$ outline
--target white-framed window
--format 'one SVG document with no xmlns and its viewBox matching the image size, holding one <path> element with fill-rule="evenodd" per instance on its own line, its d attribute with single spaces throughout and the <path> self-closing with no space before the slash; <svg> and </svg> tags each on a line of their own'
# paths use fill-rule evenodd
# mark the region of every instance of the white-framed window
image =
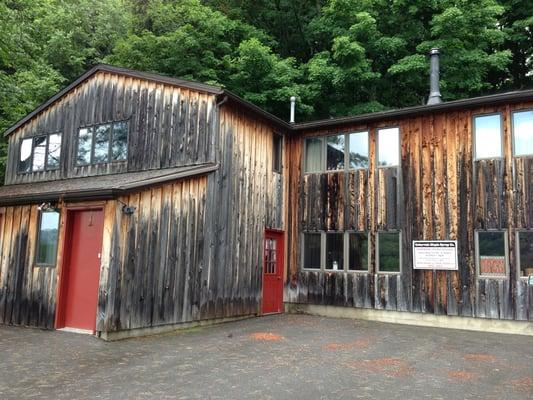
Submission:
<svg viewBox="0 0 533 400">
<path fill-rule="evenodd" d="M 368 256 L 369 252 L 369 236 L 367 232 L 347 232 L 347 271 L 362 271 L 367 272 L 369 269 L 369 260 Z"/>
<path fill-rule="evenodd" d="M 326 154 L 326 168 L 328 171 L 343 170 L 345 167 L 345 134 L 341 134 L 337 135 L 325 136 Z"/>
<path fill-rule="evenodd" d="M 60 165 L 61 149 L 61 133 L 56 133 L 41 135 L 37 135 L 29 138 L 25 138 L 20 141 L 19 150 L 19 156 L 17 170 L 20 173 L 28 173 L 42 171 L 54 170 L 58 169 Z"/>
<path fill-rule="evenodd" d="M 502 151 L 503 147 L 502 142 L 502 125 L 501 116 L 498 112 L 497 114 L 491 114 L 474 116 L 473 122 L 474 132 L 474 160 L 502 158 Z"/>
<path fill-rule="evenodd" d="M 348 134 L 348 169 L 365 169 L 369 168 L 369 154 L 368 131 L 361 131 L 359 132 L 353 132 Z"/>
<path fill-rule="evenodd" d="M 388 128 L 377 129 L 377 163 L 378 167 L 395 167 L 400 165 L 400 132 L 398 127 L 392 127 Z"/>
<path fill-rule="evenodd" d="M 401 242 L 401 231 L 381 231 L 377 233 L 376 242 L 376 261 L 378 273 L 400 273 L 402 265 Z"/>
<path fill-rule="evenodd" d="M 479 277 L 507 277 L 508 261 L 508 253 L 507 230 L 477 230 L 475 233 L 476 255 L 476 264 Z"/>
<path fill-rule="evenodd" d="M 516 232 L 517 250 L 517 257 L 519 276 L 522 277 L 527 277 L 533 275 L 533 230 L 521 230 Z"/>
<path fill-rule="evenodd" d="M 525 110 L 523 111 L 516 111 L 512 113 L 513 150 L 513 154 L 517 157 L 528 156 L 533 156 L 533 110 Z"/>
<path fill-rule="evenodd" d="M 323 150 L 323 146 L 324 140 L 320 137 L 314 137 L 305 139 L 305 150 L 304 148 L 305 159 L 304 172 L 320 172 L 324 171 Z"/>
<path fill-rule="evenodd" d="M 55 210 L 45 210 L 39 212 L 39 226 L 35 259 L 35 266 L 46 266 L 53 267 L 56 265 L 59 231 L 59 225 L 60 213 Z"/>
<path fill-rule="evenodd" d="M 334 270 L 332 271 L 344 270 L 344 232 L 325 232 L 325 264 L 324 266 L 326 270 Z"/>
</svg>

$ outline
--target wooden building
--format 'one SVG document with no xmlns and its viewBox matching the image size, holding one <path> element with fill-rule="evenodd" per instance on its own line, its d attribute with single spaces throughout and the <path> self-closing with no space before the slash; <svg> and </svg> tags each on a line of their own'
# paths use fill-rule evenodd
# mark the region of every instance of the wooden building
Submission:
<svg viewBox="0 0 533 400">
<path fill-rule="evenodd" d="M 379 113 L 298 124 L 288 124 L 221 88 L 99 64 L 6 131 L 9 147 L 5 186 L 0 189 L 0 323 L 88 331 L 107 339 L 253 315 L 291 310 L 326 313 L 330 310 L 367 310 L 382 315 L 435 316 L 513 322 L 518 330 L 531 332 L 533 313 L 533 245 L 533 90 L 508 93 Z M 452 240 L 457 246 L 457 270 L 414 270 L 412 242 L 416 240 Z"/>
</svg>

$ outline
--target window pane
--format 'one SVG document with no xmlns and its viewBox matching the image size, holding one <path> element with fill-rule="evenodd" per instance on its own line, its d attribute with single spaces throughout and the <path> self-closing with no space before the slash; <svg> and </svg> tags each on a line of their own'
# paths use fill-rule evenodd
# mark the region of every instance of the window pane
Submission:
<svg viewBox="0 0 533 400">
<path fill-rule="evenodd" d="M 475 159 L 493 158 L 497 158 L 501 157 L 502 152 L 500 115 L 490 115 L 486 116 L 476 117 L 474 122 L 475 130 Z"/>
<path fill-rule="evenodd" d="M 378 270 L 384 272 L 400 272 L 400 234 L 396 232 L 392 233 L 378 233 L 378 242 L 379 252 L 378 256 L 379 260 Z"/>
<path fill-rule="evenodd" d="M 103 125 L 99 125 L 94 128 L 95 132 L 94 137 L 94 148 L 93 163 L 100 163 L 108 161 L 109 151 L 109 142 L 111 127 L 110 123 Z"/>
<path fill-rule="evenodd" d="M 35 137 L 34 140 L 33 161 L 32 168 L 33 171 L 39 171 L 44 170 L 45 166 L 46 143 L 47 137 L 45 136 L 41 136 L 39 137 Z"/>
<path fill-rule="evenodd" d="M 79 130 L 78 139 L 78 144 L 76 164 L 78 165 L 89 164 L 91 161 L 92 134 L 92 128 L 83 128 Z"/>
<path fill-rule="evenodd" d="M 349 233 L 349 261 L 348 270 L 368 270 L 368 237 L 366 233 Z"/>
<path fill-rule="evenodd" d="M 48 142 L 47 165 L 47 169 L 54 169 L 58 168 L 60 163 L 61 141 L 61 134 L 53 134 L 48 137 L 49 144 Z"/>
<path fill-rule="evenodd" d="M 533 275 L 533 232 L 519 232 L 519 246 L 520 268 L 521 269 L 520 274 L 522 276 L 526 276 Z"/>
<path fill-rule="evenodd" d="M 304 233 L 304 247 L 303 251 L 304 257 L 304 268 L 313 269 L 320 269 L 321 260 L 321 255 L 320 251 L 321 247 L 321 233 Z"/>
<path fill-rule="evenodd" d="M 533 111 L 525 111 L 523 112 L 517 112 L 513 114 L 513 123 L 514 145 L 514 152 L 515 156 L 533 155 Z"/>
<path fill-rule="evenodd" d="M 277 134 L 273 134 L 273 171 L 277 172 L 281 172 L 282 166 L 282 136 Z"/>
<path fill-rule="evenodd" d="M 330 136 L 326 137 L 326 148 L 327 166 L 327 170 L 337 170 L 344 169 L 345 147 L 345 135 L 338 135 L 336 136 Z"/>
<path fill-rule="evenodd" d="M 492 274 L 505 275 L 505 270 L 506 259 L 505 254 L 505 232 L 478 232 L 478 244 L 479 264 L 480 274 Z"/>
<path fill-rule="evenodd" d="M 349 168 L 368 168 L 369 164 L 368 153 L 368 132 L 360 132 L 356 133 L 349 134 Z"/>
<path fill-rule="evenodd" d="M 54 211 L 43 211 L 40 215 L 41 220 L 38 240 L 37 257 L 37 264 L 55 265 L 57 252 L 58 233 L 59 223 L 59 213 Z"/>
<path fill-rule="evenodd" d="M 399 128 L 388 128 L 386 129 L 378 129 L 378 166 L 385 167 L 395 166 L 399 165 Z"/>
<path fill-rule="evenodd" d="M 343 243 L 343 233 L 326 233 L 326 263 L 325 268 L 329 270 L 344 270 L 344 265 L 343 258 L 344 260 Z"/>
<path fill-rule="evenodd" d="M 113 161 L 123 160 L 127 160 L 127 151 L 128 129 L 128 122 L 118 122 L 113 124 L 113 133 L 112 156 Z"/>
<path fill-rule="evenodd" d="M 323 170 L 322 153 L 322 139 L 318 138 L 310 138 L 306 140 L 306 149 L 305 172 L 315 172 Z"/>
<path fill-rule="evenodd" d="M 20 153 L 18 167 L 19 172 L 31 172 L 31 159 L 32 147 L 33 139 L 30 138 L 22 140 L 20 147 Z"/>
</svg>

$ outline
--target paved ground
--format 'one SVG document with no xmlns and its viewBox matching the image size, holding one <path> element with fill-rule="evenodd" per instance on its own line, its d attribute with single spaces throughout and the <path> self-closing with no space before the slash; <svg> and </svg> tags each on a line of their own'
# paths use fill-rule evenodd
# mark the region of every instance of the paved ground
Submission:
<svg viewBox="0 0 533 400">
<path fill-rule="evenodd" d="M 370 322 L 296 315 L 281 315 L 247 320 L 167 335 L 109 343 L 88 336 L 59 332 L 0 326 L 0 399 L 293 399 L 350 399 L 361 398 L 384 399 L 533 399 L 533 341 L 531 337 L 424 328 Z"/>
</svg>

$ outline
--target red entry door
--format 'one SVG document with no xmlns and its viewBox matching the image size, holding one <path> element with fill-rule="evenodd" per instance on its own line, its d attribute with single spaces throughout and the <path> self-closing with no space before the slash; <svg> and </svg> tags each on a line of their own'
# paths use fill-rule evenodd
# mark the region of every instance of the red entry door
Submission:
<svg viewBox="0 0 533 400">
<path fill-rule="evenodd" d="M 70 237 L 68 241 L 70 249 L 67 250 L 66 276 L 61 284 L 65 285 L 62 298 L 63 310 L 63 322 L 61 327 L 85 330 L 94 332 L 96 327 L 96 319 L 98 296 L 101 251 L 103 238 L 103 210 L 82 210 L 69 212 L 69 229 Z"/>
<path fill-rule="evenodd" d="M 263 291 L 262 312 L 263 314 L 283 312 L 283 269 L 284 251 L 283 232 L 265 231 L 264 253 L 263 274 Z"/>
</svg>

